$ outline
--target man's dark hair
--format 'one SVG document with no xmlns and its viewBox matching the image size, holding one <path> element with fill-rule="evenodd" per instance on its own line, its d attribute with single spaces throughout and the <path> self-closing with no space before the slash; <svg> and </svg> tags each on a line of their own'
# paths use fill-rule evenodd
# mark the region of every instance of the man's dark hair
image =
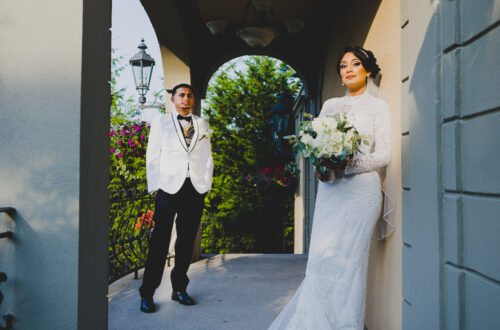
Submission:
<svg viewBox="0 0 500 330">
<path fill-rule="evenodd" d="M 179 84 L 174 87 L 173 86 L 172 92 L 172 96 L 174 96 L 179 88 L 189 88 L 193 94 L 193 95 L 195 94 L 192 86 L 188 84 L 184 83 L 180 84 Z"/>
<path fill-rule="evenodd" d="M 362 47 L 358 46 L 352 47 L 350 46 L 345 48 L 341 56 L 337 62 L 337 71 L 340 76 L 340 64 L 342 59 L 345 54 L 350 52 L 354 54 L 361 62 L 365 70 L 370 73 L 370 78 L 375 78 L 380 71 L 380 67 L 376 64 L 376 59 L 371 51 L 362 48 Z"/>
</svg>

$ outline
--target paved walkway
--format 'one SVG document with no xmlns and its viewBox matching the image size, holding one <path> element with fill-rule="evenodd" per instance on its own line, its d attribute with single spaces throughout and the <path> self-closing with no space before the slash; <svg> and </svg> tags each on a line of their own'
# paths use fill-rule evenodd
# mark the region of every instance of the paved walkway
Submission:
<svg viewBox="0 0 500 330">
<path fill-rule="evenodd" d="M 267 329 L 279 312 L 292 297 L 303 278 L 307 259 L 305 255 L 267 254 L 262 255 L 248 254 L 228 254 L 215 256 L 192 264 L 189 271 L 190 282 L 188 292 L 198 304 L 194 306 L 184 306 L 171 300 L 170 269 L 166 269 L 162 283 L 155 295 L 155 302 L 157 306 L 157 313 L 145 314 L 139 311 L 139 300 L 138 290 L 142 277 L 142 270 L 139 274 L 139 280 L 133 280 L 133 273 L 112 284 L 109 288 L 109 330 L 146 329 L 157 329 L 174 330 L 179 329 L 198 330 L 214 330 L 225 329 L 238 330 Z"/>
</svg>

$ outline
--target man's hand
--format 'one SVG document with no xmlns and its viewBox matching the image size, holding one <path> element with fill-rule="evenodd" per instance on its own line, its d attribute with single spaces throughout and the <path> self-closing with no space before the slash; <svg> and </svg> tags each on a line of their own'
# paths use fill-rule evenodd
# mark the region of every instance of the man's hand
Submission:
<svg viewBox="0 0 500 330">
<path fill-rule="evenodd" d="M 158 190 L 154 192 L 153 193 L 154 198 L 156 198 Z"/>
</svg>

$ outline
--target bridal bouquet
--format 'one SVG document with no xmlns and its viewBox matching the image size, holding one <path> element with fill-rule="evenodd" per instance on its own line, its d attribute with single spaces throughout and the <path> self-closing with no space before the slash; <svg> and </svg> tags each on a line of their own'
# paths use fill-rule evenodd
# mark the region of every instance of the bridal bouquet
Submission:
<svg viewBox="0 0 500 330">
<path fill-rule="evenodd" d="M 355 128 L 348 119 L 346 113 L 341 114 L 327 115 L 326 117 L 316 118 L 309 114 L 305 114 L 306 119 L 299 124 L 298 133 L 297 135 L 286 136 L 285 139 L 289 139 L 293 149 L 297 156 L 306 158 L 310 162 L 323 174 L 329 174 L 333 183 L 335 173 L 331 170 L 340 164 L 352 159 L 359 150 L 360 143 L 370 145 L 368 141 L 363 139 Z"/>
</svg>

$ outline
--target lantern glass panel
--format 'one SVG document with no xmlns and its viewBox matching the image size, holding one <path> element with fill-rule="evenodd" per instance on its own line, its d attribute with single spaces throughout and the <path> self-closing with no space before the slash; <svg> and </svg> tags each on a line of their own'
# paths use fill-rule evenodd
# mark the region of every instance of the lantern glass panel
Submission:
<svg viewBox="0 0 500 330">
<path fill-rule="evenodd" d="M 140 65 L 134 65 L 132 66 L 136 88 L 140 93 L 145 93 L 148 89 L 149 91 L 149 86 L 152 74 L 152 70 L 154 65 L 146 66 L 142 66 L 138 63 Z"/>
<path fill-rule="evenodd" d="M 135 84 L 138 90 L 142 83 L 142 70 L 141 66 L 137 66 L 136 65 L 132 66 L 134 78 Z"/>
<path fill-rule="evenodd" d="M 149 89 L 151 79 L 152 75 L 152 73 L 154 65 L 150 65 L 148 66 L 144 66 L 143 68 L 144 80 L 145 78 L 144 83 L 146 84 L 146 88 Z"/>
</svg>

